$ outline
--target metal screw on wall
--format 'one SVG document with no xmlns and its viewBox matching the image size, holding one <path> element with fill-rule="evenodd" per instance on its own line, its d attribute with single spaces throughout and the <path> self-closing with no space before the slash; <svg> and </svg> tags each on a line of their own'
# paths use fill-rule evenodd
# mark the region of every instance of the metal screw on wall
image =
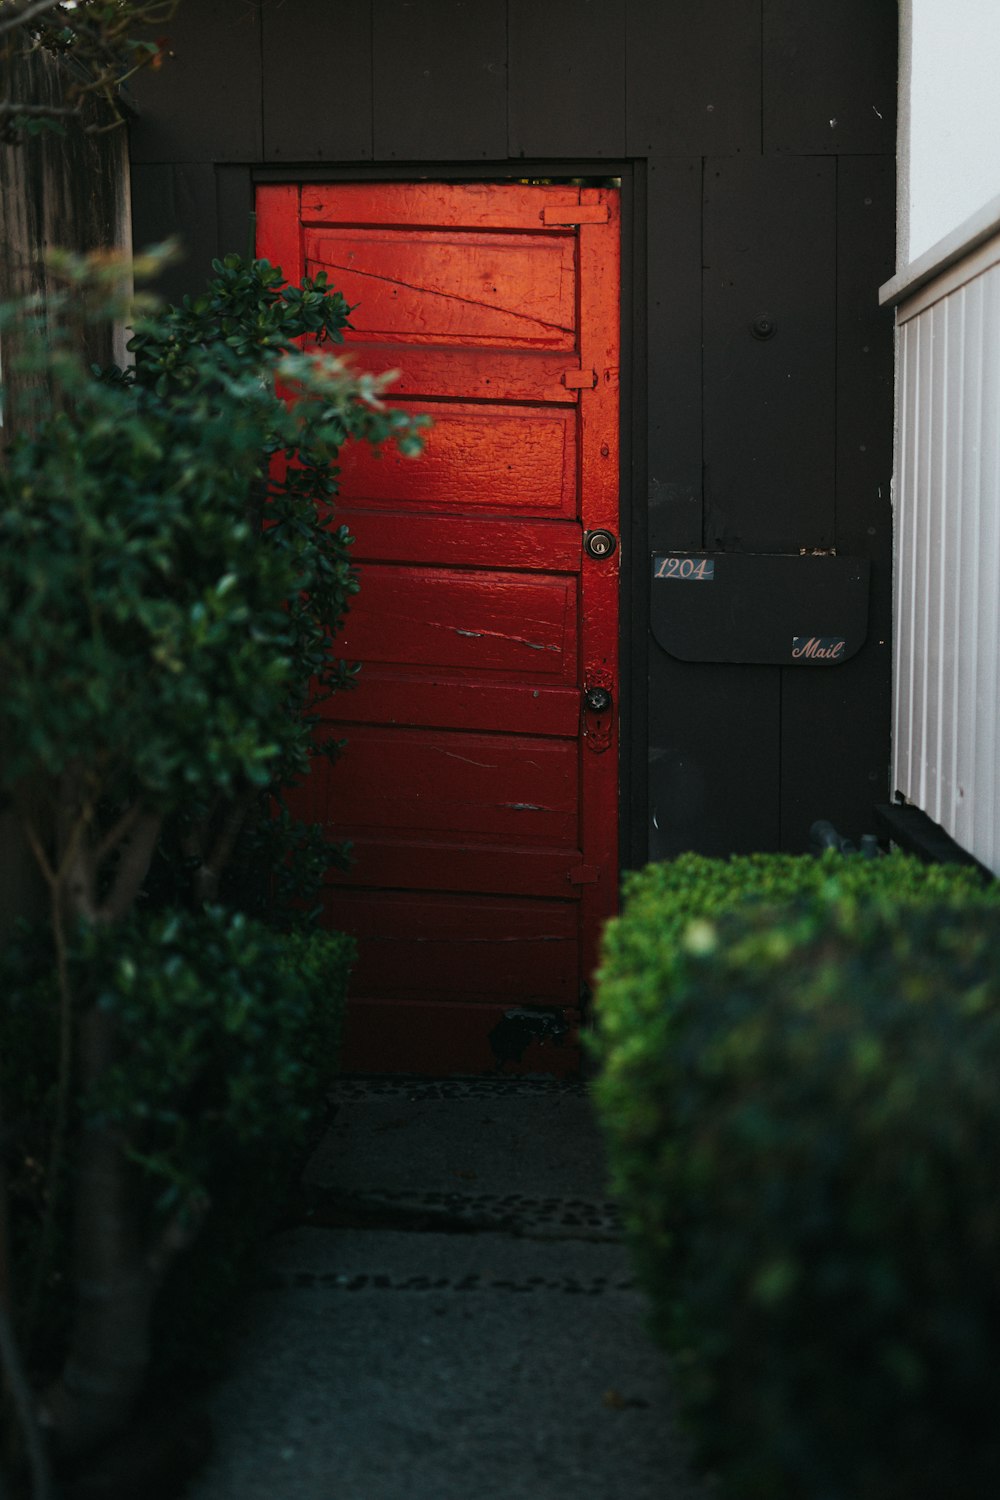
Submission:
<svg viewBox="0 0 1000 1500">
<path fill-rule="evenodd" d="M 754 318 L 750 325 L 750 330 L 754 338 L 760 341 L 766 341 L 774 337 L 777 331 L 775 322 L 767 314 L 761 314 Z"/>
</svg>

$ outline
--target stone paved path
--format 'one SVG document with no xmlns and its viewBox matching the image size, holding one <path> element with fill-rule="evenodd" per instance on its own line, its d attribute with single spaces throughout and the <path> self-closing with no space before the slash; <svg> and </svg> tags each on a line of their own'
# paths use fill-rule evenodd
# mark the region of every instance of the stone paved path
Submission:
<svg viewBox="0 0 1000 1500">
<path fill-rule="evenodd" d="M 367 1078 L 337 1084 L 335 1118 L 306 1175 L 301 1224 L 274 1238 L 262 1285 L 248 1312 L 233 1372 L 214 1397 L 217 1456 L 188 1492 L 191 1500 L 691 1500 L 704 1494 L 690 1478 L 674 1429 L 666 1363 L 644 1334 L 645 1300 L 634 1284 L 613 1205 L 607 1199 L 599 1140 L 584 1086 L 499 1080 L 432 1082 Z"/>
</svg>

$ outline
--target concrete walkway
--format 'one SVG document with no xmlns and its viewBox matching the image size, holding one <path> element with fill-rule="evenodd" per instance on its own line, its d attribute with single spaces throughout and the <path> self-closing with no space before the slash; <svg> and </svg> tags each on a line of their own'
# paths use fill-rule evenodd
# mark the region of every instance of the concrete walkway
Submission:
<svg viewBox="0 0 1000 1500">
<path fill-rule="evenodd" d="M 633 1282 L 614 1207 L 607 1199 L 600 1143 L 584 1086 L 543 1081 L 347 1079 L 335 1088 L 335 1119 L 306 1173 L 301 1224 L 278 1235 L 269 1247 L 264 1283 L 249 1307 L 231 1375 L 215 1395 L 216 1457 L 188 1491 L 189 1500 L 521 1500 L 700 1500 L 674 1432 L 665 1360 L 644 1335 L 644 1299 Z"/>
</svg>

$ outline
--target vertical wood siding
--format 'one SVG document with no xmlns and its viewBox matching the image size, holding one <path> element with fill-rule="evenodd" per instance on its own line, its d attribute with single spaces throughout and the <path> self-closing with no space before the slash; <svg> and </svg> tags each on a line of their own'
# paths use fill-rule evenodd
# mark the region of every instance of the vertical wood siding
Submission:
<svg viewBox="0 0 1000 1500">
<path fill-rule="evenodd" d="M 107 126 L 108 120 L 97 106 L 90 105 L 82 120 L 70 122 L 64 135 L 43 133 L 0 144 L 0 303 L 47 290 L 50 280 L 44 257 L 50 249 L 61 248 L 83 253 L 117 247 L 124 251 L 130 238 L 127 139 L 124 129 L 87 133 L 84 126 Z M 2 91 L 14 101 L 59 107 L 64 101 L 65 78 L 61 61 L 41 49 L 5 60 Z M 123 356 L 112 331 L 102 328 L 90 331 L 86 352 L 89 359 L 103 365 Z M 0 437 L 0 463 L 3 446 L 15 436 L 18 388 L 15 375 L 9 366 L 5 373 L 6 393 L 5 420 Z"/>
<path fill-rule="evenodd" d="M 897 553 L 895 587 L 896 647 L 893 785 L 995 873 L 1000 873 L 1000 394 L 1000 262 L 938 298 L 926 293 L 900 311 L 896 501 Z"/>
<path fill-rule="evenodd" d="M 128 161 L 125 131 L 86 135 L 75 121 L 64 136 L 43 134 L 0 145 L 0 303 L 47 289 L 48 279 L 44 258 L 45 250 L 59 246 L 82 252 L 126 245 L 128 237 Z M 0 809 L 0 937 L 18 916 L 38 918 L 45 909 L 45 896 L 35 863 L 12 815 Z M 58 59 L 40 50 L 4 60 L 2 89 L 7 98 L 37 104 L 62 104 L 64 80 Z M 6 445 L 17 436 L 21 383 L 0 349 L 0 370 L 4 385 L 3 421 L 0 425 L 0 465 Z M 110 329 L 92 329 L 86 351 L 90 360 L 105 364 L 124 355 Z M 86 118 L 94 123 L 105 123 L 93 107 Z"/>
</svg>

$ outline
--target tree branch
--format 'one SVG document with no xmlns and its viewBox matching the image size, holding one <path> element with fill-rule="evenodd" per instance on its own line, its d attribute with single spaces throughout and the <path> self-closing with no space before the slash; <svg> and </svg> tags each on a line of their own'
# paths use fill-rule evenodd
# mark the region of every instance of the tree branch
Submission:
<svg viewBox="0 0 1000 1500">
<path fill-rule="evenodd" d="M 209 857 L 205 859 L 194 875 L 194 889 L 196 897 L 202 901 L 211 901 L 216 897 L 220 878 L 233 852 L 235 845 L 257 793 L 255 788 L 247 785 L 234 800 L 226 815 Z"/>
<path fill-rule="evenodd" d="M 55 870 L 49 861 L 37 832 L 29 818 L 23 817 L 22 822 L 26 837 L 34 857 L 43 876 L 50 888 L 55 887 L 58 878 Z"/>
<path fill-rule="evenodd" d="M 145 1257 L 146 1265 L 158 1288 L 175 1256 L 190 1246 L 199 1234 L 210 1206 L 208 1194 L 200 1193 L 190 1201 L 186 1216 L 178 1214 L 169 1219 L 148 1248 Z"/>
<path fill-rule="evenodd" d="M 25 10 L 13 15 L 7 21 L 0 21 L 0 36 L 15 30 L 30 23 L 37 18 L 59 8 L 63 0 L 35 0 L 35 4 L 29 4 Z"/>
<path fill-rule="evenodd" d="M 161 814 L 143 810 L 137 818 L 131 837 L 121 857 L 109 897 L 96 914 L 96 920 L 105 923 L 121 920 L 127 915 L 139 893 L 148 870 L 163 821 Z"/>
<path fill-rule="evenodd" d="M 64 903 L 72 915 L 91 921 L 95 918 L 96 892 L 96 866 L 91 849 L 87 846 L 86 835 L 93 817 L 93 802 L 86 797 L 78 774 L 69 771 L 61 778 L 60 799 L 57 809 L 56 821 L 59 844 L 59 862 L 56 870 L 55 900 L 61 907 Z"/>
<path fill-rule="evenodd" d="M 90 136 L 95 136 L 113 133 L 124 128 L 126 124 L 126 118 L 122 117 L 104 125 L 89 125 L 84 128 L 84 134 Z"/>
<path fill-rule="evenodd" d="M 0 101 L 0 115 L 40 117 L 78 117 L 81 112 L 81 106 L 33 105 L 25 104 L 7 99 Z"/>
<path fill-rule="evenodd" d="M 33 1397 L 25 1373 L 7 1309 L 0 1303 L 0 1364 L 22 1434 L 32 1483 L 32 1500 L 52 1500 L 53 1492 L 49 1466 L 41 1433 L 35 1414 Z"/>
<path fill-rule="evenodd" d="M 203 818 L 196 820 L 192 817 L 187 818 L 178 837 L 182 854 L 189 860 L 202 862 L 206 856 L 206 847 L 209 831 L 218 806 L 217 798 L 207 815 Z"/>
<path fill-rule="evenodd" d="M 51 907 L 51 926 L 55 946 L 59 1004 L 59 1044 L 55 1102 L 46 1177 L 48 1187 L 31 1280 L 24 1326 L 31 1337 L 53 1247 L 57 1208 L 60 1195 L 63 1160 L 67 1130 L 72 1076 L 73 1034 L 73 996 L 69 971 L 69 958 L 65 928 L 65 915 L 61 885 L 63 871 L 61 869 L 54 885 Z"/>
<path fill-rule="evenodd" d="M 141 804 L 133 803 L 105 835 L 94 851 L 93 856 L 95 865 L 99 865 L 132 829 L 141 811 Z"/>
</svg>

